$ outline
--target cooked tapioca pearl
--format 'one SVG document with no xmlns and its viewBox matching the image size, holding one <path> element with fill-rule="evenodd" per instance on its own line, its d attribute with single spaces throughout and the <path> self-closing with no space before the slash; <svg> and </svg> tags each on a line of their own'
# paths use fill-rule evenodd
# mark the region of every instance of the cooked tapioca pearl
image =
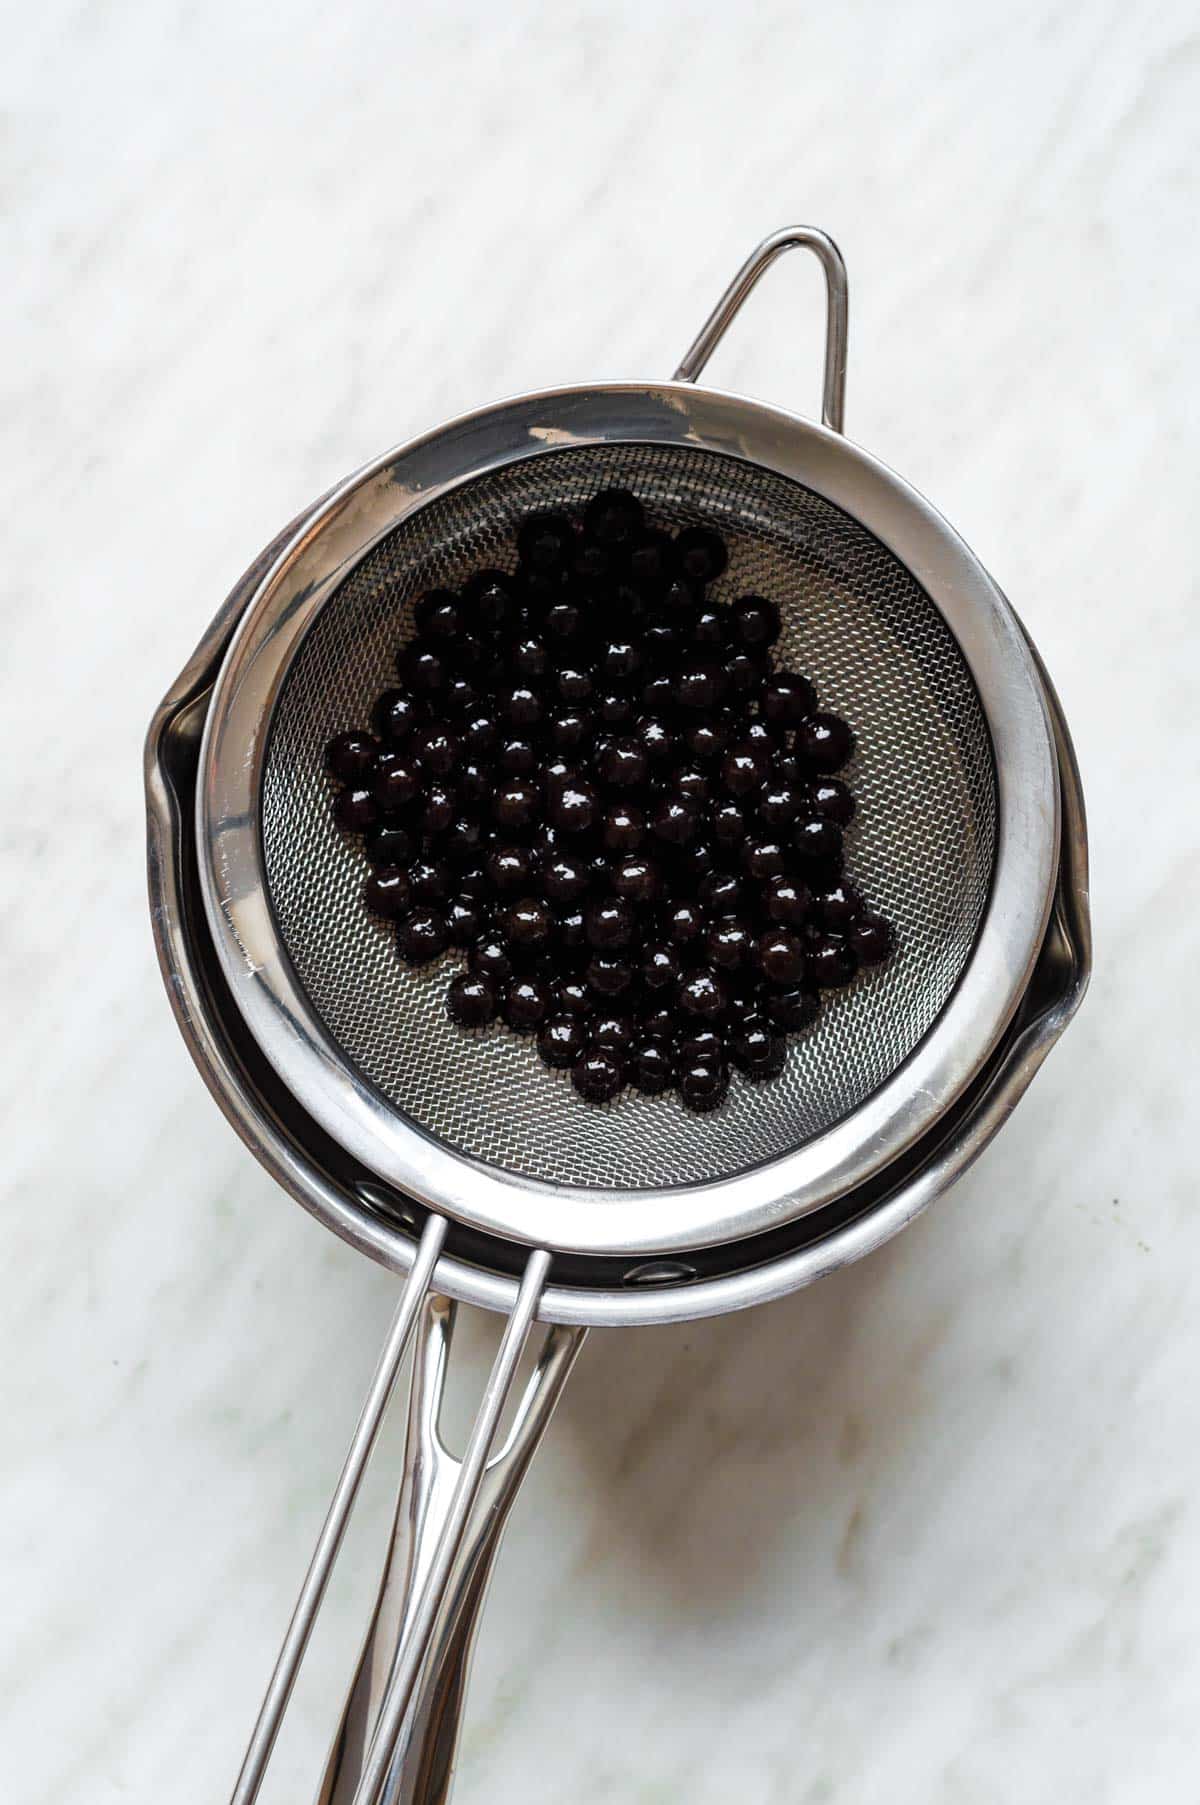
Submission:
<svg viewBox="0 0 1200 1805">
<path fill-rule="evenodd" d="M 740 850 L 740 858 L 743 869 L 750 878 L 762 881 L 784 874 L 787 866 L 787 853 L 782 843 L 772 838 L 756 838 L 745 840 Z"/>
<path fill-rule="evenodd" d="M 377 734 L 386 742 L 397 747 L 404 744 L 413 730 L 428 718 L 428 705 L 402 690 L 391 689 L 383 692 L 372 708 L 372 723 Z M 366 736 L 356 735 L 350 737 L 364 741 Z"/>
<path fill-rule="evenodd" d="M 463 597 L 467 614 L 485 630 L 495 632 L 504 629 L 516 615 L 518 608 L 514 579 L 506 573 L 496 570 L 483 570 L 476 573 L 464 586 Z"/>
<path fill-rule="evenodd" d="M 706 1113 L 719 1107 L 727 1095 L 729 1080 L 727 1067 L 714 1061 L 694 1060 L 684 1066 L 679 1075 L 679 1091 L 685 1107 L 696 1113 Z"/>
<path fill-rule="evenodd" d="M 757 943 L 756 956 L 761 970 L 770 982 L 783 986 L 797 985 L 805 973 L 805 943 L 793 932 L 781 928 L 771 930 L 761 936 Z"/>
<path fill-rule="evenodd" d="M 763 713 L 767 722 L 777 728 L 788 729 L 796 727 L 816 705 L 816 693 L 810 682 L 800 674 L 789 672 L 779 672 L 766 684 L 763 694 Z"/>
<path fill-rule="evenodd" d="M 848 826 L 856 811 L 855 799 L 848 787 L 843 781 L 835 777 L 819 777 L 809 783 L 806 790 L 806 812 L 832 820 L 842 827 Z"/>
<path fill-rule="evenodd" d="M 541 799 L 537 786 L 529 781 L 517 779 L 504 783 L 495 793 L 492 804 L 492 816 L 498 827 L 520 831 L 535 825 L 541 814 Z"/>
<path fill-rule="evenodd" d="M 640 976 L 642 984 L 647 991 L 672 994 L 683 970 L 678 953 L 670 945 L 660 942 L 656 942 L 643 948 L 640 966 Z"/>
<path fill-rule="evenodd" d="M 762 1023 L 765 1019 L 765 1000 L 762 984 L 751 968 L 729 975 L 731 992 L 723 1028 L 725 1035 L 731 1038 L 737 1034 L 745 1032 L 749 1026 Z M 737 989 L 738 985 L 753 987 Z"/>
<path fill-rule="evenodd" d="M 376 822 L 379 811 L 375 797 L 370 789 L 354 786 L 340 791 L 334 800 L 333 810 L 336 823 L 345 830 L 354 832 L 369 829 Z"/>
<path fill-rule="evenodd" d="M 386 810 L 401 810 L 412 804 L 421 793 L 423 782 L 421 770 L 415 761 L 399 751 L 387 749 L 378 753 L 374 761 L 371 777 L 371 788 L 380 807 Z"/>
<path fill-rule="evenodd" d="M 458 597 L 449 591 L 433 591 L 422 597 L 416 605 L 414 615 L 418 630 L 424 638 L 436 644 L 445 644 L 454 641 L 464 626 L 463 613 Z"/>
<path fill-rule="evenodd" d="M 622 954 L 597 952 L 589 959 L 585 969 L 585 976 L 589 985 L 596 994 L 610 1001 L 630 991 L 635 979 L 635 967 L 631 959 Z"/>
<path fill-rule="evenodd" d="M 637 710 L 633 697 L 623 690 L 607 690 L 597 696 L 595 703 L 595 711 L 601 726 L 622 735 L 631 726 L 636 718 Z"/>
<path fill-rule="evenodd" d="M 728 564 L 728 553 L 723 539 L 714 530 L 703 527 L 690 527 L 676 535 L 675 548 L 680 567 L 686 577 L 694 582 L 703 584 L 713 581 L 722 574 Z"/>
<path fill-rule="evenodd" d="M 748 594 L 737 599 L 732 605 L 733 633 L 740 645 L 747 648 L 768 648 L 779 638 L 781 623 L 779 611 L 774 603 L 760 595 Z"/>
<path fill-rule="evenodd" d="M 426 791 L 424 807 L 421 816 L 422 829 L 427 835 L 437 836 L 446 832 L 455 820 L 459 804 L 455 790 L 444 782 L 431 783 Z"/>
<path fill-rule="evenodd" d="M 546 609 L 542 622 L 542 630 L 546 641 L 558 650 L 559 655 L 567 648 L 578 645 L 586 637 L 587 623 L 584 610 L 577 601 L 565 597 L 555 601 Z"/>
<path fill-rule="evenodd" d="M 533 883 L 537 870 L 536 854 L 530 848 L 512 845 L 500 845 L 492 848 L 486 856 L 484 870 L 494 890 L 502 894 L 514 894 L 527 891 Z"/>
<path fill-rule="evenodd" d="M 451 677 L 444 693 L 444 713 L 448 719 L 459 722 L 479 705 L 480 693 L 478 687 L 468 675 L 458 674 Z"/>
<path fill-rule="evenodd" d="M 854 884 L 844 878 L 816 896 L 815 901 L 816 912 L 824 927 L 834 932 L 843 933 L 861 916 L 866 905 L 863 896 Z"/>
<path fill-rule="evenodd" d="M 617 1053 L 623 1058 L 631 1052 L 637 1039 L 637 1031 L 631 1019 L 624 1014 L 610 1013 L 598 1013 L 588 1024 L 589 1044 L 594 1047 L 604 1046 Z"/>
<path fill-rule="evenodd" d="M 500 1013 L 505 1023 L 516 1032 L 522 1034 L 532 1034 L 547 1016 L 550 999 L 547 985 L 533 978 L 516 976 L 504 988 L 500 1002 Z"/>
<path fill-rule="evenodd" d="M 676 992 L 676 1001 L 679 1009 L 687 1015 L 708 1022 L 718 1021 L 725 1013 L 728 1002 L 728 989 L 724 978 L 715 971 L 702 969 L 682 978 Z"/>
<path fill-rule="evenodd" d="M 368 830 L 365 837 L 364 849 L 370 862 L 376 866 L 405 866 L 415 851 L 414 836 L 407 827 L 384 819 Z"/>
<path fill-rule="evenodd" d="M 674 946 L 686 948 L 699 942 L 707 929 L 707 919 L 698 905 L 688 902 L 681 902 L 668 912 L 666 924 L 667 937 Z"/>
<path fill-rule="evenodd" d="M 512 734 L 503 741 L 496 754 L 496 764 L 498 772 L 507 778 L 530 779 L 538 769 L 540 761 L 539 749 L 534 740 L 526 734 Z"/>
<path fill-rule="evenodd" d="M 635 738 L 618 738 L 606 747 L 598 760 L 598 775 L 607 786 L 626 790 L 639 788 L 645 784 L 649 774 L 649 760 L 641 744 Z"/>
<path fill-rule="evenodd" d="M 735 801 L 718 802 L 711 811 L 710 826 L 713 842 L 716 846 L 726 852 L 737 848 L 746 837 L 747 829 L 745 814 Z"/>
<path fill-rule="evenodd" d="M 677 1022 L 678 1031 L 677 1040 L 678 1053 L 681 1061 L 704 1060 L 722 1065 L 727 1060 L 727 1051 L 723 1034 L 717 1027 L 680 1016 Z"/>
<path fill-rule="evenodd" d="M 797 857 L 807 865 L 833 873 L 841 871 L 844 854 L 842 831 L 836 822 L 824 817 L 810 817 L 798 821 L 793 831 L 792 842 Z"/>
<path fill-rule="evenodd" d="M 447 905 L 446 916 L 451 944 L 460 947 L 469 947 L 481 936 L 487 924 L 487 911 L 478 900 L 467 895 L 459 894 Z"/>
<path fill-rule="evenodd" d="M 629 552 L 628 565 L 630 580 L 644 592 L 654 596 L 661 595 L 673 578 L 676 566 L 676 555 L 674 543 L 668 534 L 656 529 L 649 529 L 633 544 Z"/>
<path fill-rule="evenodd" d="M 594 894 L 607 894 L 611 888 L 611 868 L 610 855 L 604 851 L 596 851 L 587 860 L 590 888 Z"/>
<path fill-rule="evenodd" d="M 724 788 L 734 798 L 746 798 L 752 796 L 763 786 L 770 768 L 769 758 L 765 751 L 748 740 L 744 740 L 731 747 L 722 762 L 720 772 Z"/>
<path fill-rule="evenodd" d="M 890 956 L 894 946 L 894 933 L 890 923 L 880 913 L 868 912 L 861 915 L 850 928 L 848 936 L 850 945 L 862 964 L 869 966 L 880 964 Z"/>
<path fill-rule="evenodd" d="M 490 697 L 487 703 L 480 706 L 464 717 L 460 737 L 463 759 L 468 763 L 475 763 L 479 760 L 490 756 L 497 742 L 499 730 Z"/>
<path fill-rule="evenodd" d="M 733 914 L 741 905 L 743 898 L 743 884 L 732 872 L 714 870 L 700 880 L 697 893 L 701 905 L 714 919 Z"/>
<path fill-rule="evenodd" d="M 723 604 L 707 604 L 702 606 L 690 629 L 691 643 L 707 655 L 717 656 L 724 649 L 731 637 L 732 627 L 730 612 Z"/>
<path fill-rule="evenodd" d="M 559 572 L 565 566 L 574 546 L 575 535 L 572 524 L 565 514 L 545 511 L 532 514 L 523 520 L 517 531 L 517 545 L 522 560 L 535 570 L 543 572 Z"/>
<path fill-rule="evenodd" d="M 667 1003 L 661 1005 L 643 1008 L 638 1017 L 638 1026 L 644 1037 L 663 1041 L 673 1045 L 677 1021 L 676 1013 Z"/>
<path fill-rule="evenodd" d="M 672 668 L 677 661 L 684 643 L 679 630 L 668 621 L 660 620 L 647 626 L 640 635 L 640 643 L 646 665 L 656 671 Z"/>
<path fill-rule="evenodd" d="M 567 854 L 557 854 L 543 864 L 542 877 L 542 886 L 545 896 L 554 904 L 570 903 L 583 896 L 589 885 L 589 875 L 583 860 Z"/>
<path fill-rule="evenodd" d="M 408 750 L 429 776 L 444 777 L 451 773 L 461 757 L 462 746 L 459 737 L 445 728 L 431 724 L 417 728 L 411 737 Z"/>
<path fill-rule="evenodd" d="M 563 664 L 554 677 L 554 686 L 561 700 L 572 706 L 588 702 L 593 697 L 596 685 L 594 671 L 581 661 Z"/>
<path fill-rule="evenodd" d="M 546 816 L 550 825 L 569 835 L 585 833 L 595 825 L 599 815 L 599 806 L 595 790 L 590 783 L 576 776 L 561 778 L 552 788 L 547 801 Z"/>
<path fill-rule="evenodd" d="M 601 951 L 620 950 L 630 945 L 635 935 L 636 917 L 632 905 L 622 897 L 614 896 L 590 904 L 584 912 L 588 944 Z"/>
<path fill-rule="evenodd" d="M 836 772 L 850 759 L 855 747 L 854 735 L 847 723 L 838 716 L 828 713 L 815 713 L 800 722 L 796 729 L 795 742 L 797 752 L 816 770 L 823 773 Z"/>
<path fill-rule="evenodd" d="M 580 752 L 588 745 L 595 731 L 595 719 L 590 709 L 581 705 L 573 705 L 563 708 L 551 716 L 546 724 L 546 741 L 553 751 L 572 754 Z"/>
<path fill-rule="evenodd" d="M 653 717 L 666 718 L 672 715 L 675 710 L 675 678 L 670 672 L 658 672 L 642 685 L 640 696 L 641 708 Z"/>
<path fill-rule="evenodd" d="M 583 910 L 577 904 L 556 915 L 553 933 L 554 946 L 563 964 L 569 968 L 578 964 L 587 954 L 586 924 Z"/>
<path fill-rule="evenodd" d="M 401 957 L 405 962 L 414 965 L 425 964 L 439 957 L 449 946 L 449 933 L 445 917 L 437 910 L 423 907 L 415 910 L 399 921 L 396 931 L 397 946 Z"/>
<path fill-rule="evenodd" d="M 604 1047 L 587 1050 L 577 1059 L 571 1070 L 572 1083 L 581 1097 L 588 1101 L 600 1103 L 609 1101 L 617 1095 L 624 1082 L 623 1065 L 618 1056 Z"/>
<path fill-rule="evenodd" d="M 710 841 L 698 837 L 687 845 L 670 852 L 671 865 L 685 894 L 695 892 L 703 880 L 713 872 L 717 864 L 716 855 Z"/>
<path fill-rule="evenodd" d="M 656 839 L 670 846 L 684 847 L 695 838 L 703 819 L 703 809 L 695 799 L 681 794 L 672 794 L 661 798 L 649 816 L 650 831 Z"/>
<path fill-rule="evenodd" d="M 399 674 L 411 690 L 423 695 L 432 695 L 444 689 L 449 674 L 447 664 L 443 654 L 420 641 L 412 641 L 402 652 L 398 661 Z"/>
<path fill-rule="evenodd" d="M 446 997 L 446 1013 L 451 1021 L 464 1028 L 481 1028 L 493 1019 L 496 1009 L 496 989 L 491 980 L 478 974 L 468 973 L 457 976 L 449 986 Z"/>
<path fill-rule="evenodd" d="M 702 660 L 687 663 L 680 668 L 673 682 L 673 698 L 676 705 L 686 711 L 710 711 L 720 707 L 728 691 L 728 679 L 721 665 Z"/>
<path fill-rule="evenodd" d="M 597 669 L 600 676 L 607 683 L 625 684 L 631 681 L 642 668 L 643 660 L 641 649 L 637 641 L 631 638 L 616 637 L 601 644 L 597 659 Z"/>
<path fill-rule="evenodd" d="M 712 783 L 708 774 L 698 766 L 682 765 L 672 772 L 667 780 L 670 789 L 701 803 L 708 800 L 712 792 Z"/>
<path fill-rule="evenodd" d="M 673 756 L 676 748 L 674 737 L 665 721 L 655 716 L 642 716 L 636 723 L 633 734 L 648 758 L 652 767 L 660 767 Z"/>
<path fill-rule="evenodd" d="M 582 1020 L 590 1017 L 595 1013 L 596 1001 L 594 994 L 582 980 L 575 978 L 562 978 L 552 987 L 552 1007 L 556 1013 Z"/>
<path fill-rule="evenodd" d="M 675 1059 L 670 1043 L 665 1040 L 646 1037 L 636 1042 L 629 1059 L 630 1080 L 636 1088 L 646 1095 L 658 1095 L 670 1088 L 675 1079 Z"/>
<path fill-rule="evenodd" d="M 691 756 L 700 763 L 709 763 L 720 758 L 727 749 L 735 729 L 735 716 L 728 710 L 721 710 L 709 718 L 690 723 L 684 728 L 683 739 L 684 745 Z"/>
<path fill-rule="evenodd" d="M 611 853 L 620 854 L 632 853 L 640 847 L 644 839 L 646 830 L 645 817 L 641 810 L 631 804 L 620 802 L 606 810 L 601 821 L 601 839 L 606 850 Z"/>
<path fill-rule="evenodd" d="M 512 648 L 510 663 L 514 674 L 524 683 L 535 683 L 545 675 L 549 661 L 546 644 L 540 637 L 527 634 L 518 640 Z"/>
<path fill-rule="evenodd" d="M 409 879 L 414 897 L 423 902 L 439 901 L 450 895 L 453 885 L 453 874 L 449 863 L 444 859 L 436 857 L 424 857 L 413 862 L 409 868 Z"/>
<path fill-rule="evenodd" d="M 704 943 L 706 960 L 712 966 L 726 972 L 736 971 L 748 961 L 754 944 L 753 936 L 746 922 L 736 917 L 727 917 L 716 922 L 709 928 Z"/>
<path fill-rule="evenodd" d="M 547 1066 L 558 1069 L 570 1067 L 587 1047 L 588 1039 L 586 1030 L 580 1021 L 568 1015 L 551 1016 L 538 1032 L 537 1047 L 539 1056 Z"/>
<path fill-rule="evenodd" d="M 779 875 L 768 880 L 764 888 L 762 901 L 764 912 L 771 921 L 785 927 L 796 928 L 804 922 L 811 905 L 811 895 L 806 885 L 787 875 Z"/>
<path fill-rule="evenodd" d="M 475 682 L 493 655 L 493 643 L 490 636 L 468 629 L 463 629 L 453 641 L 441 647 L 447 659 L 452 675 L 447 694 L 454 695 L 454 681 L 459 678 Z"/>
<path fill-rule="evenodd" d="M 471 898 L 481 904 L 487 903 L 492 895 L 492 886 L 481 863 L 458 871 L 456 882 L 457 895 Z"/>
<path fill-rule="evenodd" d="M 809 943 L 806 952 L 806 970 L 809 981 L 821 989 L 842 987 L 850 983 L 857 973 L 858 961 L 854 951 L 845 940 L 830 934 Z"/>
<path fill-rule="evenodd" d="M 776 1076 L 782 1071 L 786 1057 L 786 1046 L 783 1037 L 762 1026 L 750 1026 L 732 1040 L 730 1051 L 733 1063 L 749 1077 L 763 1079 Z"/>
<path fill-rule="evenodd" d="M 662 881 L 659 868 L 651 859 L 635 854 L 618 860 L 612 867 L 611 881 L 614 894 L 637 907 L 643 907 L 655 901 L 661 893 Z"/>
<path fill-rule="evenodd" d="M 744 649 L 740 649 L 731 653 L 725 658 L 723 666 L 731 695 L 745 702 L 751 702 L 758 697 L 771 673 L 770 661 L 766 656 Z"/>
<path fill-rule="evenodd" d="M 384 866 L 376 869 L 367 881 L 364 890 L 364 900 L 370 912 L 388 918 L 396 918 L 406 913 L 410 905 L 412 892 L 408 874 L 396 866 Z"/>
<path fill-rule="evenodd" d="M 765 1007 L 768 1018 L 778 1028 L 787 1033 L 799 1032 L 816 1020 L 820 1010 L 819 994 L 807 984 L 773 990 L 765 999 Z"/>
<path fill-rule="evenodd" d="M 804 799 L 801 791 L 797 788 L 769 777 L 766 785 L 759 795 L 757 802 L 757 816 L 764 827 L 774 831 L 784 829 L 800 815 Z"/>
<path fill-rule="evenodd" d="M 544 716 L 544 705 L 540 694 L 526 683 L 518 683 L 499 696 L 500 710 L 503 719 L 514 729 L 525 730 L 539 726 Z"/>
<path fill-rule="evenodd" d="M 552 923 L 552 915 L 546 903 L 537 897 L 526 896 L 518 899 L 504 910 L 502 921 L 505 936 L 512 947 L 522 949 L 539 948 L 546 945 L 550 938 Z"/>
<path fill-rule="evenodd" d="M 583 517 L 585 533 L 602 545 L 612 548 L 628 548 L 638 541 L 644 529 L 644 511 L 641 504 L 633 494 L 625 488 L 613 487 L 597 494 L 586 506 Z"/>
<path fill-rule="evenodd" d="M 483 853 L 485 842 L 483 826 L 477 819 L 461 814 L 455 814 L 440 841 L 440 850 L 443 856 L 452 863 L 461 866 L 473 865 Z"/>
<path fill-rule="evenodd" d="M 467 807 L 477 807 L 490 803 L 495 786 L 495 776 L 487 767 L 472 759 L 459 767 L 455 780 L 460 802 Z"/>
</svg>

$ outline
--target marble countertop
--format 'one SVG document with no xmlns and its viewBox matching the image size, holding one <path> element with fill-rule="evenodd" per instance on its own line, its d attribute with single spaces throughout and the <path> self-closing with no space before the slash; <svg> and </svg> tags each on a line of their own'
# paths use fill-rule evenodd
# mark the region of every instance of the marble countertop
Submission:
<svg viewBox="0 0 1200 1805">
<path fill-rule="evenodd" d="M 505 9 L 68 3 L 10 9 L 2 87 L 4 595 L 2 834 L 6 1237 L 0 1353 L 3 1793 L 17 1805 L 199 1803 L 225 1798 L 395 1297 L 395 1283 L 290 1205 L 230 1133 L 190 1065 L 162 995 L 145 918 L 139 747 L 150 712 L 241 569 L 297 508 L 375 452 L 486 398 L 560 381 L 669 371 L 734 267 L 762 233 L 797 217 L 831 229 L 851 267 L 849 431 L 934 498 L 994 572 L 1037 637 L 1073 724 L 1091 813 L 1097 969 L 1088 1003 L 1004 1133 L 955 1191 L 884 1252 L 785 1302 L 718 1323 L 592 1338 L 510 1527 L 478 1649 L 458 1797 L 464 1804 L 1171 1805 L 1195 1798 L 1200 1579 L 1196 1394 L 1200 1245 L 1192 1139 L 1200 960 L 1193 800 L 1200 754 L 1195 518 L 1200 41 L 1184 4 L 789 8 L 519 1 Z M 399 1455 L 389 1425 L 263 1799 L 310 1796 L 370 1597 Z M 713 381 L 808 409 L 818 394 L 818 278 L 791 262 L 773 274 L 713 365 Z M 496 1325 L 471 1317 L 462 1388 L 480 1382 Z"/>
</svg>

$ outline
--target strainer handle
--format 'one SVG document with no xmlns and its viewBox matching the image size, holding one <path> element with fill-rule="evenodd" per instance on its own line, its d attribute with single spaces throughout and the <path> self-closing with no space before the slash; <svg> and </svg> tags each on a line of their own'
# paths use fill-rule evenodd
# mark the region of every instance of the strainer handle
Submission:
<svg viewBox="0 0 1200 1805">
<path fill-rule="evenodd" d="M 445 1361 L 453 1325 L 453 1306 L 428 1292 L 447 1231 L 445 1220 L 430 1216 L 419 1242 L 232 1794 L 232 1805 L 254 1805 L 290 1695 L 407 1347 L 420 1323 L 420 1350 L 415 1366 L 397 1536 L 388 1565 L 399 1575 L 397 1645 L 383 1649 L 377 1606 L 360 1668 L 320 1799 L 362 1805 L 437 1805 L 448 1796 L 459 1715 L 477 1613 L 509 1508 L 585 1336 L 583 1329 L 550 1328 L 508 1437 L 498 1455 L 488 1458 L 549 1271 L 550 1255 L 540 1249 L 531 1253 L 465 1452 L 457 1461 L 443 1448 L 436 1431 Z M 355 1746 L 348 1727 L 354 1712 L 361 1733 Z M 369 1712 L 377 1698 L 380 1704 L 368 1744 Z M 427 1790 L 415 1792 L 410 1782 L 427 1775 Z M 387 1570 L 380 1601 L 390 1588 Z"/>
<path fill-rule="evenodd" d="M 451 1788 L 468 1671 L 480 1611 L 511 1504 L 541 1440 L 586 1333 L 557 1326 L 548 1330 L 503 1448 L 487 1462 L 437 1609 L 422 1676 L 392 1744 L 379 1805 L 444 1805 Z M 409 1647 L 436 1539 L 444 1526 L 464 1463 L 448 1452 L 437 1431 L 458 1306 L 440 1296 L 426 1301 L 418 1334 L 410 1395 L 405 1462 L 392 1540 L 370 1626 L 316 1805 L 351 1805 L 363 1784 L 369 1738 L 381 1715 L 397 1653 Z"/>
<path fill-rule="evenodd" d="M 822 407 L 822 422 L 836 432 L 843 433 L 848 324 L 848 290 L 845 264 L 837 245 L 825 232 L 810 226 L 785 227 L 766 238 L 740 268 L 679 365 L 674 379 L 695 383 L 730 324 L 763 274 L 780 255 L 793 248 L 809 249 L 820 261 L 826 283 L 826 336 Z"/>
</svg>

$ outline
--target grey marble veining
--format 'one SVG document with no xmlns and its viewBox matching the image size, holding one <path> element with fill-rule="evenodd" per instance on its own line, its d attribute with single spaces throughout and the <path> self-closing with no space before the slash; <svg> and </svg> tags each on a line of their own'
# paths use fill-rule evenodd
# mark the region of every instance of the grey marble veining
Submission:
<svg viewBox="0 0 1200 1805">
<path fill-rule="evenodd" d="M 728 1805 L 1176 1805 L 1195 1796 L 1195 1696 L 1200 1677 L 1200 1523 L 1194 1404 L 1200 1250 L 1192 1138 L 1200 959 L 1196 795 L 1197 133 L 1200 45 L 1190 7 L 1106 4 L 732 9 L 701 4 L 407 8 L 62 3 L 5 9 L 0 174 L 4 648 L 0 828 L 7 1235 L 0 1356 L 3 1795 L 25 1805 L 211 1802 L 227 1792 L 393 1302 L 394 1284 L 290 1206 L 242 1151 L 191 1069 L 161 994 L 144 913 L 139 752 L 148 714 L 237 574 L 295 509 L 384 446 L 497 394 L 568 380 L 670 371 L 732 269 L 762 232 L 797 217 L 831 229 L 851 267 L 849 431 L 933 496 L 1030 622 L 1077 735 L 1091 815 L 1098 970 L 1087 1006 L 1001 1138 L 953 1194 L 882 1254 L 779 1306 L 694 1328 L 593 1336 L 512 1522 L 478 1649 L 459 1795 L 464 1805 Z M 314 1785 L 372 1589 L 398 1450 L 391 1425 L 286 1726 L 266 1797 L 302 1800 Z M 818 280 L 798 263 L 780 266 L 714 362 L 713 381 L 812 408 L 818 392 Z M 481 1378 L 496 1326 L 475 1318 L 464 1341 L 463 1394 Z"/>
</svg>

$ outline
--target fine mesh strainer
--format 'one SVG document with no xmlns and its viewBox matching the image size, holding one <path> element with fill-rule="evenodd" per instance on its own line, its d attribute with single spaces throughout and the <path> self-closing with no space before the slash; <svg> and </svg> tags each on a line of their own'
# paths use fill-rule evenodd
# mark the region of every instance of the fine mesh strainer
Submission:
<svg viewBox="0 0 1200 1805">
<path fill-rule="evenodd" d="M 447 1798 L 470 1636 L 507 1507 L 590 1322 L 658 1320 L 737 1307 L 805 1282 L 891 1233 L 955 1174 L 1000 1122 L 1082 994 L 1088 961 L 1082 816 L 1067 732 L 1034 651 L 998 589 L 946 523 L 904 482 L 841 436 L 847 298 L 841 256 L 823 233 L 795 227 L 768 239 L 742 269 L 670 384 L 611 384 L 523 397 L 466 417 L 368 467 L 292 524 L 251 571 L 155 723 L 150 743 L 151 883 L 160 948 L 189 1043 L 235 1124 L 293 1192 L 335 1229 L 410 1276 L 233 1798 L 253 1800 L 399 1361 L 419 1321 L 408 1468 L 380 1602 L 320 1797 L 331 1805 Z M 693 1117 L 672 1098 L 629 1098 L 598 1112 L 503 1031 L 465 1038 L 444 1017 L 445 970 L 402 968 L 387 930 L 362 912 L 363 856 L 335 831 L 321 753 L 331 735 L 368 717 L 419 594 L 486 564 L 512 564 L 514 523 L 533 507 L 579 507 L 613 483 L 633 489 L 656 525 L 717 524 L 731 551 L 718 594 L 767 593 L 784 615 L 780 657 L 814 675 L 825 703 L 853 721 L 858 737 L 850 866 L 900 932 L 896 959 L 828 1004 L 814 1033 L 791 1044 L 784 1075 L 766 1087 L 735 1080 L 722 1110 Z M 692 384 L 761 271 L 793 244 L 819 256 L 829 293 L 823 426 Z M 507 1310 L 510 1319 L 465 1457 L 452 1462 L 434 1427 L 454 1307 L 429 1288 Z M 535 1317 L 552 1326 L 504 1450 L 488 1459 L 522 1346 Z"/>
</svg>

